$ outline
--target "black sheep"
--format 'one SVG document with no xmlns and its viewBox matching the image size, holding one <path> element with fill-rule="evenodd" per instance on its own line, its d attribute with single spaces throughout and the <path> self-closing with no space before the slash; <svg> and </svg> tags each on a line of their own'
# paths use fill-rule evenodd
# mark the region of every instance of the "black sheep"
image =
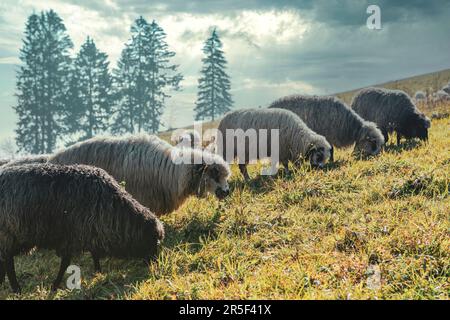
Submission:
<svg viewBox="0 0 450 320">
<path fill-rule="evenodd" d="M 405 92 L 398 90 L 392 90 L 380 88 L 368 88 L 362 90 L 353 98 L 352 105 L 352 109 L 366 120 L 375 122 L 382 132 L 387 144 L 388 138 L 388 134 L 395 131 L 397 135 L 397 144 L 400 144 L 400 140 L 403 136 L 408 139 L 417 138 L 428 141 L 428 130 L 430 127 L 430 121 L 414 104 L 409 96 Z"/>
<path fill-rule="evenodd" d="M 163 226 L 153 213 L 133 199 L 115 180 L 102 169 L 83 165 L 69 166 L 61 166 L 49 164 L 30 164 L 20 166 L 4 167 L 0 169 L 0 284 L 4 281 L 5 271 L 14 292 L 20 292 L 14 268 L 14 256 L 27 252 L 34 247 L 55 250 L 57 255 L 61 257 L 61 265 L 57 276 L 53 284 L 53 290 L 58 287 L 68 266 L 72 257 L 84 251 L 90 251 L 97 257 L 110 256 L 120 258 L 141 258 L 147 261 L 156 257 L 158 243 L 164 236 Z"/>
</svg>

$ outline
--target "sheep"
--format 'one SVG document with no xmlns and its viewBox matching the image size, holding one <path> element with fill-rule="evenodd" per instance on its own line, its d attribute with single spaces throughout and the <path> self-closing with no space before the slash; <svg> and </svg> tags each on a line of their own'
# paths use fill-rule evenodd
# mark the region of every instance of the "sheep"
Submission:
<svg viewBox="0 0 450 320">
<path fill-rule="evenodd" d="M 57 152 L 49 158 L 49 163 L 62 164 L 83 164 L 96 166 L 105 170 L 120 182 L 124 181 L 126 190 L 143 205 L 147 207 L 158 216 L 172 212 L 182 205 L 187 198 L 193 194 L 203 198 L 209 192 L 214 193 L 220 199 L 225 198 L 229 193 L 228 179 L 230 175 L 230 169 L 227 163 L 218 156 L 202 150 L 187 148 L 177 148 L 155 136 L 147 135 L 137 135 L 125 137 L 97 137 L 73 145 L 66 149 Z M 200 159 L 199 163 L 176 163 L 172 156 L 180 151 L 185 156 Z"/>
<path fill-rule="evenodd" d="M 72 166 L 63 166 L 48 164 L 29 164 L 20 166 L 2 167 L 0 171 L 0 267 L 0 283 L 4 281 L 4 274 L 7 274 L 12 290 L 17 293 L 21 291 L 14 268 L 14 257 L 19 254 L 29 252 L 33 247 L 54 250 L 61 259 L 60 269 L 51 289 L 56 290 L 62 281 L 63 276 L 73 257 L 85 251 L 89 251 L 98 258 L 107 256 L 126 259 L 141 258 L 148 262 L 156 257 L 158 244 L 164 237 L 164 227 L 153 213 L 135 200 L 109 175 L 102 169 L 82 165 Z"/>
<path fill-rule="evenodd" d="M 272 103 L 268 108 L 283 108 L 294 112 L 305 122 L 307 126 L 317 133 L 324 136 L 331 145 L 340 148 L 349 146 L 355 143 L 355 151 L 359 152 L 365 155 L 369 156 L 378 154 L 384 144 L 384 138 L 381 132 L 373 122 L 366 121 L 359 116 L 344 103 L 336 97 L 328 96 L 323 97 L 315 96 L 292 95 L 280 99 Z M 333 148 L 332 150 L 330 161 L 334 161 Z"/>
<path fill-rule="evenodd" d="M 448 93 L 443 89 L 438 91 L 437 91 L 434 96 L 435 96 L 435 101 L 437 102 L 441 102 L 450 101 L 450 94 Z"/>
<path fill-rule="evenodd" d="M 417 91 L 414 95 L 414 100 L 417 102 L 423 102 L 427 100 L 425 92 L 421 91 Z"/>
<path fill-rule="evenodd" d="M 442 87 L 442 91 L 446 92 L 449 96 L 450 94 L 450 81 L 443 89 Z"/>
<path fill-rule="evenodd" d="M 409 139 L 416 137 L 426 141 L 428 140 L 428 130 L 432 122 L 423 113 L 419 111 L 410 98 L 404 91 L 379 88 L 368 88 L 362 90 L 354 96 L 351 106 L 355 112 L 365 119 L 376 123 L 383 133 L 386 143 L 388 140 L 388 134 L 395 131 L 397 135 L 397 145 L 399 145 L 402 137 Z"/>
<path fill-rule="evenodd" d="M 20 158 L 12 160 L 10 160 L 3 164 L 4 165 L 9 167 L 10 166 L 15 166 L 28 164 L 39 163 L 44 163 L 48 161 L 49 155 L 48 154 L 44 154 L 42 155 L 35 155 L 27 156 Z"/>
<path fill-rule="evenodd" d="M 216 139 L 218 154 L 223 156 L 226 160 L 230 162 L 237 158 L 239 152 L 237 131 L 235 131 L 234 141 L 234 148 L 230 150 L 226 143 L 227 139 L 227 130 L 231 129 L 248 132 L 249 128 L 258 131 L 256 145 L 256 154 L 251 154 L 250 148 L 254 148 L 249 140 L 242 141 L 245 154 L 245 159 L 239 159 L 239 167 L 242 174 L 247 182 L 250 178 L 247 171 L 246 165 L 250 162 L 270 155 L 272 158 L 275 145 L 271 145 L 273 140 L 271 130 L 278 130 L 279 136 L 279 157 L 279 161 L 284 167 L 285 172 L 289 175 L 288 162 L 291 161 L 296 164 L 300 158 L 309 159 L 312 166 L 321 168 L 330 157 L 331 147 L 324 137 L 317 134 L 307 127 L 299 117 L 290 111 L 281 109 L 247 109 L 227 113 L 220 122 L 218 127 Z M 267 130 L 267 141 L 261 141 L 260 133 L 263 129 Z M 267 148 L 267 154 L 263 154 L 262 148 Z"/>
<path fill-rule="evenodd" d="M 202 143 L 200 134 L 195 130 L 176 130 L 173 135 L 172 134 L 171 140 L 176 146 L 181 147 L 200 148 L 202 147 Z"/>
</svg>

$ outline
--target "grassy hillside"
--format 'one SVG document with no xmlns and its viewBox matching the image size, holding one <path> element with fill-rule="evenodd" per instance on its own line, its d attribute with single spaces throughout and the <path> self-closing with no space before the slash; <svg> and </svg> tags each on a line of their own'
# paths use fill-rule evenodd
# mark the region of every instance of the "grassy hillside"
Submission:
<svg viewBox="0 0 450 320">
<path fill-rule="evenodd" d="M 158 261 L 148 269 L 138 261 L 103 260 L 103 274 L 95 274 L 89 255 L 84 255 L 73 262 L 82 268 L 82 291 L 59 290 L 55 295 L 49 292 L 50 285 L 58 269 L 59 261 L 52 252 L 38 251 L 16 259 L 16 268 L 24 292 L 21 296 L 11 295 L 8 282 L 0 286 L 0 298 L 35 299 L 211 299 L 234 298 L 303 299 L 355 299 L 372 298 L 395 299 L 450 299 L 450 218 L 450 117 L 432 121 L 429 144 L 408 142 L 399 147 L 390 145 L 380 156 L 367 160 L 359 160 L 352 157 L 350 149 L 336 151 L 336 163 L 328 165 L 324 171 L 313 170 L 306 165 L 295 170 L 292 177 L 279 176 L 275 178 L 258 176 L 260 166 L 249 168 L 253 179 L 250 184 L 244 183 L 235 166 L 231 182 L 233 193 L 222 203 L 211 197 L 204 199 L 191 198 L 177 211 L 163 218 L 167 233 Z M 450 104 L 428 112 L 450 112 Z"/>
<path fill-rule="evenodd" d="M 420 90 L 428 93 L 432 93 L 442 89 L 447 84 L 450 82 L 450 69 L 440 71 L 416 76 L 404 79 L 392 81 L 385 83 L 373 85 L 376 87 L 381 87 L 391 89 L 402 90 L 408 93 L 412 98 L 416 92 Z M 354 95 L 362 88 L 335 94 L 338 97 L 347 103 L 350 104 Z M 217 127 L 219 121 L 212 122 L 207 122 L 203 124 L 203 130 Z M 170 130 L 165 132 L 160 133 L 160 137 L 169 141 L 173 131 Z M 193 128 L 189 126 L 185 128 Z M 422 106 L 426 108 L 428 106 Z"/>
<path fill-rule="evenodd" d="M 391 89 L 402 90 L 408 93 L 410 96 L 414 96 L 415 92 L 420 90 L 426 92 L 435 92 L 443 88 L 450 80 L 450 69 L 440 71 L 408 78 L 375 85 L 377 87 L 381 87 Z M 350 104 L 353 97 L 360 89 L 350 91 L 337 94 L 337 96 L 345 101 Z"/>
</svg>

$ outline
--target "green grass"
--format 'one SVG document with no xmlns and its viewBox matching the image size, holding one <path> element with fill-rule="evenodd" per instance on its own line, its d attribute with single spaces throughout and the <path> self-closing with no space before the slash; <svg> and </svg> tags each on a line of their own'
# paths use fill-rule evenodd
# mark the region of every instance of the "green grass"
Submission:
<svg viewBox="0 0 450 320">
<path fill-rule="evenodd" d="M 450 118 L 433 120 L 428 144 L 406 143 L 399 147 L 391 145 L 380 156 L 366 160 L 354 159 L 350 150 L 336 150 L 336 162 L 322 171 L 310 169 L 307 165 L 294 170 L 293 177 L 259 177 L 260 165 L 249 168 L 253 179 L 250 184 L 245 184 L 233 165 L 232 195 L 221 203 L 211 196 L 206 199 L 191 198 L 177 211 L 162 218 L 165 224 L 167 237 L 163 244 L 158 261 L 148 268 L 138 261 L 103 260 L 103 274 L 95 274 L 89 255 L 84 255 L 73 262 L 82 268 L 82 290 L 60 290 L 55 294 L 50 293 L 50 285 L 57 272 L 59 261 L 53 252 L 40 251 L 16 258 L 16 269 L 23 288 L 23 295 L 12 295 L 7 281 L 0 288 L 0 299 L 257 299 L 449 299 L 450 285 Z M 378 271 L 382 278 L 377 278 L 374 269 Z"/>
</svg>

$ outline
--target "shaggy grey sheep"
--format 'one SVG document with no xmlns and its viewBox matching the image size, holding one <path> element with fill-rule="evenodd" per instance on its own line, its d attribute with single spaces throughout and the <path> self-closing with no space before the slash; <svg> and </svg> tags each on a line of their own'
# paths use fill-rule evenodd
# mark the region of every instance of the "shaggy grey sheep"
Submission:
<svg viewBox="0 0 450 320">
<path fill-rule="evenodd" d="M 428 140 L 428 132 L 431 122 L 423 113 L 418 110 L 410 98 L 405 92 L 398 90 L 393 90 L 378 88 L 369 88 L 361 90 L 353 99 L 352 107 L 360 116 L 367 120 L 375 122 L 382 131 L 387 143 L 388 140 L 388 134 L 394 131 L 397 133 L 397 144 L 400 144 L 401 136 L 409 139 L 417 137 L 423 140 Z"/>
<path fill-rule="evenodd" d="M 292 95 L 280 99 L 272 103 L 269 108 L 281 108 L 289 110 L 297 114 L 306 124 L 310 128 L 317 133 L 324 136 L 333 145 L 339 148 L 349 146 L 355 143 L 355 150 L 361 152 L 366 155 L 375 155 L 379 153 L 384 143 L 384 138 L 381 132 L 373 122 L 365 121 L 345 104 L 336 97 L 328 96 L 323 97 L 315 96 Z M 334 161 L 333 150 L 329 161 Z"/>
<path fill-rule="evenodd" d="M 422 101 L 426 101 L 427 98 L 425 92 L 421 91 L 417 91 L 414 95 L 414 100 L 417 102 Z"/>
<path fill-rule="evenodd" d="M 257 135 L 257 145 L 253 146 L 249 145 L 249 139 L 245 140 L 244 150 L 245 154 L 245 159 L 239 159 L 239 167 L 244 178 L 248 181 L 249 177 L 246 166 L 249 162 L 259 159 L 265 156 L 272 156 L 273 145 L 271 147 L 271 130 L 275 129 L 279 130 L 279 151 L 279 161 L 284 167 L 286 172 L 288 172 L 288 161 L 296 163 L 300 158 L 309 159 L 312 166 L 317 167 L 322 167 L 330 157 L 331 147 L 324 137 L 317 134 L 307 127 L 299 117 L 290 111 L 281 109 L 247 109 L 227 113 L 220 122 L 218 128 L 218 136 L 216 137 L 217 149 L 218 154 L 222 155 L 227 161 L 231 161 L 238 157 L 238 137 L 234 135 L 234 146 L 233 150 L 227 150 L 226 138 L 226 131 L 230 129 L 235 130 L 241 129 L 245 132 L 250 129 L 254 129 L 259 134 L 263 129 L 268 130 L 264 148 L 267 148 L 267 154 L 262 154 L 261 148 L 264 141 L 260 141 L 260 136 Z M 257 151 L 255 155 L 250 154 L 250 148 L 255 147 Z"/>
<path fill-rule="evenodd" d="M 76 144 L 51 156 L 49 162 L 59 164 L 84 164 L 96 166 L 105 170 L 120 182 L 124 181 L 126 190 L 142 204 L 158 215 L 169 213 L 177 209 L 190 195 L 205 196 L 207 192 L 215 193 L 220 200 L 229 194 L 229 188 L 227 180 L 231 174 L 228 164 L 218 156 L 201 150 L 188 148 L 176 148 L 155 136 L 141 135 L 120 138 L 114 137 L 97 137 Z M 183 163 L 177 163 L 173 161 L 172 154 L 180 153 L 189 158 L 195 157 L 201 161 L 197 164 Z"/>
<path fill-rule="evenodd" d="M 443 89 L 442 87 L 442 91 L 446 92 L 449 96 L 450 94 L 450 81 Z"/>
<path fill-rule="evenodd" d="M 190 130 L 178 130 L 174 131 L 174 133 L 171 138 L 171 140 L 175 145 L 175 146 L 179 147 L 202 148 L 202 143 L 200 135 L 196 130 L 192 130 L 188 129 Z"/>
<path fill-rule="evenodd" d="M 14 166 L 0 169 L 0 267 L 0 282 L 4 281 L 5 271 L 14 292 L 21 292 L 14 268 L 14 256 L 30 251 L 34 247 L 55 250 L 57 255 L 61 257 L 61 265 L 57 276 L 53 284 L 53 290 L 58 287 L 72 258 L 84 251 L 90 251 L 98 258 L 106 256 L 121 258 L 141 258 L 147 261 L 156 257 L 158 242 L 164 238 L 164 230 L 162 225 L 153 213 L 133 199 L 117 182 L 102 169 L 86 166 L 60 166 L 48 164 L 32 164 L 20 166 Z"/>
<path fill-rule="evenodd" d="M 448 93 L 444 90 L 440 90 L 436 92 L 434 96 L 435 96 L 435 102 L 441 102 L 450 101 L 450 94 Z"/>
<path fill-rule="evenodd" d="M 48 161 L 49 155 L 43 154 L 45 155 L 35 155 L 27 156 L 20 158 L 8 161 L 2 165 L 9 166 L 15 166 L 29 164 L 40 163 L 44 163 Z"/>
</svg>

